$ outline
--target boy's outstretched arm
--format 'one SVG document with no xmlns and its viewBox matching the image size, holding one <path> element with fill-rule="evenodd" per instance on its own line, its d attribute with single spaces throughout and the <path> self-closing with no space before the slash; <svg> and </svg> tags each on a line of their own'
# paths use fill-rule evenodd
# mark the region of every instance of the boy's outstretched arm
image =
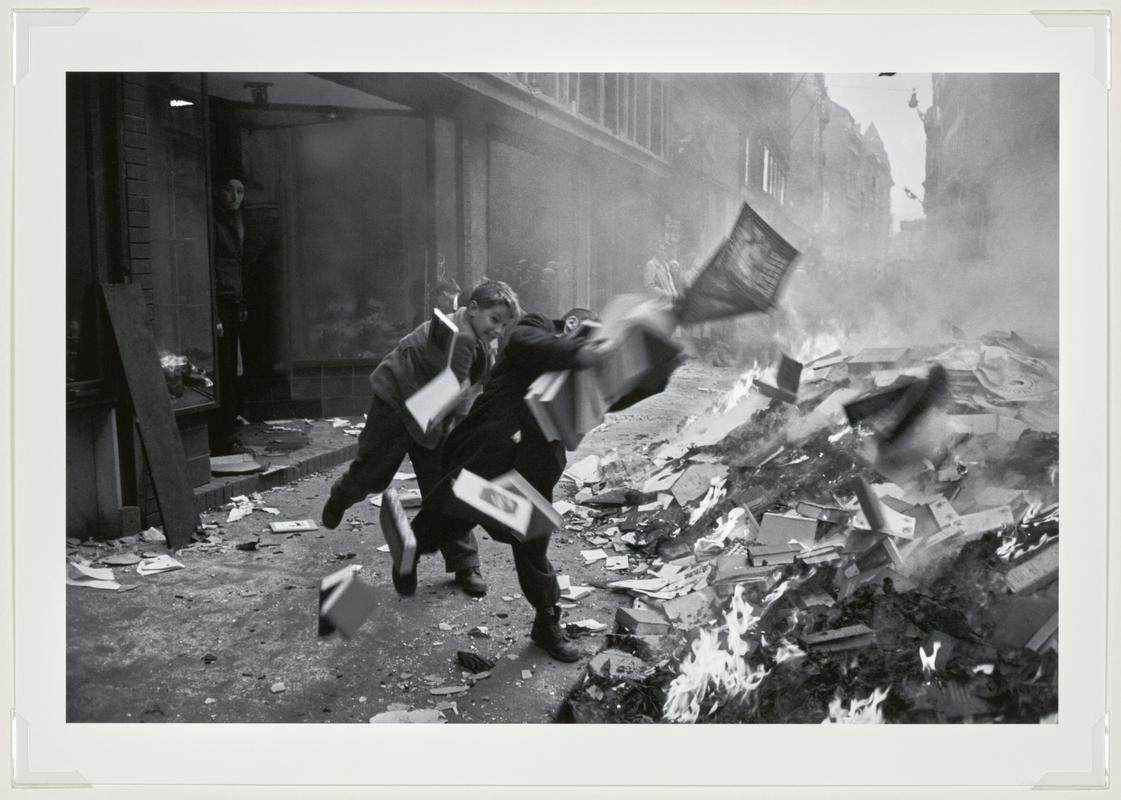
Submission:
<svg viewBox="0 0 1121 800">
<path fill-rule="evenodd" d="M 579 355 L 584 343 L 580 340 L 557 336 L 552 329 L 552 324 L 541 315 L 534 314 L 525 318 L 513 329 L 505 350 L 505 357 L 516 364 L 536 367 L 542 372 L 573 369 L 584 365 Z"/>
</svg>

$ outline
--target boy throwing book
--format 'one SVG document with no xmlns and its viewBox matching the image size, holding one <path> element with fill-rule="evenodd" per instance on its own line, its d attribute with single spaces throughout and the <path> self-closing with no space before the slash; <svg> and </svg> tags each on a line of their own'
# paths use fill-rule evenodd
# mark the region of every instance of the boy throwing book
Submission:
<svg viewBox="0 0 1121 800">
<path fill-rule="evenodd" d="M 546 439 L 524 400 L 529 387 L 544 372 L 590 367 L 604 356 L 600 344 L 575 337 L 581 322 L 593 316 L 589 310 L 576 308 L 569 311 L 561 321 L 552 321 L 537 313 L 526 315 L 512 330 L 487 385 L 464 421 L 450 434 L 445 451 L 446 475 L 424 499 L 419 513 L 409 526 L 393 492 L 386 492 L 382 501 L 402 524 L 385 531 L 394 559 L 392 574 L 395 588 L 403 596 L 415 593 L 417 555 L 439 549 L 445 541 L 459 537 L 476 523 L 452 514 L 451 484 L 463 469 L 489 480 L 515 469 L 549 502 L 567 461 L 563 444 Z M 521 591 L 536 611 L 530 638 L 559 661 L 578 661 L 581 653 L 567 638 L 560 625 L 559 588 L 555 572 L 547 556 L 549 536 L 522 542 L 501 530 L 487 527 L 488 533 L 497 540 L 511 545 Z M 617 402 L 611 410 L 618 410 L 665 387 L 672 367 L 636 392 Z M 410 559 L 401 553 L 415 553 Z"/>
<path fill-rule="evenodd" d="M 520 316 L 519 302 L 511 287 L 500 281 L 486 280 L 476 287 L 467 303 L 449 317 L 459 331 L 453 338 L 440 321 L 427 320 L 402 339 L 395 349 L 386 356 L 370 376 L 373 396 L 363 432 L 358 439 L 358 455 L 343 475 L 333 485 L 322 511 L 322 522 L 328 530 L 338 527 L 348 507 L 386 489 L 407 454 L 413 464 L 422 498 L 427 496 L 442 476 L 440 446 L 449 431 L 467 415 L 467 411 L 494 366 L 491 344 L 501 336 L 504 328 Z M 406 401 L 441 372 L 449 363 L 448 344 L 452 347 L 449 366 L 462 387 L 460 403 L 431 430 L 423 430 L 406 407 Z M 485 595 L 487 588 L 479 569 L 478 545 L 468 526 L 440 542 L 447 572 L 455 573 L 455 582 L 472 596 Z"/>
</svg>

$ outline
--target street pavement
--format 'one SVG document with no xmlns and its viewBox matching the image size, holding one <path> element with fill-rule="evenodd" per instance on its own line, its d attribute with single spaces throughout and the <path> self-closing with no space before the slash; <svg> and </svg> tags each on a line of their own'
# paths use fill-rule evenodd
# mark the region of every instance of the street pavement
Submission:
<svg viewBox="0 0 1121 800">
<path fill-rule="evenodd" d="M 478 528 L 482 570 L 491 590 L 481 599 L 470 598 L 452 583 L 438 554 L 421 559 L 417 595 L 402 599 L 391 588 L 389 554 L 376 549 L 384 543 L 377 521 L 379 509 L 367 500 L 349 510 L 338 530 L 282 534 L 268 532 L 271 520 L 317 519 L 331 483 L 346 467 L 341 466 L 262 493 L 261 505 L 276 508 L 277 516 L 258 510 L 238 521 L 227 522 L 228 510 L 210 509 L 202 521 L 217 526 L 212 541 L 175 553 L 184 569 L 141 578 L 129 567 L 115 570 L 127 592 L 67 587 L 67 720 L 118 722 L 366 722 L 381 712 L 439 707 L 448 722 L 548 722 L 588 662 L 558 663 L 528 640 L 533 611 L 519 593 L 509 548 L 491 540 Z M 649 444 L 665 440 L 682 421 L 712 405 L 734 382 L 740 371 L 691 360 L 678 370 L 665 392 L 609 419 L 589 435 L 568 462 L 614 449 L 624 458 L 639 456 Z M 360 578 L 375 592 L 376 608 L 354 638 L 317 637 L 319 579 L 348 564 L 361 564 Z M 561 624 L 591 617 L 607 625 L 607 631 L 577 640 L 589 657 L 599 649 L 625 596 L 598 589 L 566 611 Z M 559 531 L 549 552 L 556 569 L 580 584 L 605 582 L 602 563 L 585 567 L 579 551 L 587 546 L 577 532 Z M 496 663 L 489 676 L 471 686 L 455 657 L 459 650 L 474 652 Z M 167 551 L 142 543 L 125 548 L 125 552 Z M 562 482 L 555 499 L 570 497 L 574 487 Z M 256 550 L 236 549 L 255 541 Z"/>
</svg>

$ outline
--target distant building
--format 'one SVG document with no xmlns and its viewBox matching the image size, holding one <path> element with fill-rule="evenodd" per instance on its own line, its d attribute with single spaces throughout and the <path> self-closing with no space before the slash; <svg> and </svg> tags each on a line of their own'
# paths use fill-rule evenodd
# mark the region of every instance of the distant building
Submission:
<svg viewBox="0 0 1121 800">
<path fill-rule="evenodd" d="M 948 268 L 967 269 L 1003 264 L 1014 266 L 1024 277 L 1048 281 L 1057 290 L 1058 220 L 1059 79 L 1055 74 L 935 74 L 932 80 L 932 106 L 922 115 L 927 134 L 927 156 L 924 207 L 927 218 L 927 242 L 931 258 Z"/>
<path fill-rule="evenodd" d="M 849 111 L 830 99 L 822 74 L 807 74 L 795 84 L 791 99 L 791 152 L 790 197 L 791 213 L 798 222 L 812 233 L 815 252 L 834 265 L 887 257 L 891 239 L 890 189 L 892 183 L 889 159 L 873 123 L 862 132 Z"/>
<path fill-rule="evenodd" d="M 889 258 L 895 261 L 905 261 L 912 262 L 921 260 L 924 255 L 925 233 L 925 220 L 921 219 L 899 221 L 899 230 L 892 235 L 889 251 Z"/>
</svg>

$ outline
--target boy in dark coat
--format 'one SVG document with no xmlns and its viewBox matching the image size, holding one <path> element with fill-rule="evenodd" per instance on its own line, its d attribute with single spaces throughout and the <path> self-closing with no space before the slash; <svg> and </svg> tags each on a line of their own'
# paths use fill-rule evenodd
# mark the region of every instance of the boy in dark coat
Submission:
<svg viewBox="0 0 1121 800">
<path fill-rule="evenodd" d="M 464 392 L 459 405 L 434 431 L 423 431 L 406 408 L 405 401 L 446 367 L 448 354 L 433 341 L 431 319 L 418 326 L 387 355 L 370 376 L 373 396 L 365 427 L 358 440 L 358 456 L 333 486 L 322 512 L 323 525 L 331 530 L 338 526 L 346 509 L 373 493 L 380 493 L 389 485 L 407 453 L 414 468 L 422 496 L 426 498 L 443 473 L 439 447 L 448 430 L 465 417 L 468 409 L 490 374 L 493 364 L 490 344 L 521 314 L 516 296 L 507 284 L 497 281 L 484 281 L 474 290 L 467 304 L 452 313 L 451 318 L 458 329 L 450 365 Z M 477 543 L 468 526 L 440 543 L 447 571 L 455 574 L 455 582 L 474 597 L 486 594 L 486 585 L 480 573 Z"/>
<path fill-rule="evenodd" d="M 399 534 L 403 540 L 390 543 L 395 561 L 392 572 L 394 586 L 400 594 L 413 595 L 416 587 L 416 563 L 398 563 L 398 555 L 415 535 L 416 554 L 434 552 L 443 542 L 473 528 L 474 522 L 448 513 L 451 485 L 462 468 L 489 480 L 514 469 L 549 501 L 567 462 L 562 443 L 546 440 L 524 399 L 531 383 L 545 372 L 589 367 L 603 357 L 599 345 L 574 337 L 581 321 L 593 316 L 587 309 L 572 309 L 562 321 L 553 321 L 537 313 L 525 315 L 510 333 L 491 378 L 465 420 L 450 434 L 445 450 L 445 476 L 426 498 L 409 531 L 408 525 Z M 537 611 L 530 638 L 559 661 L 577 661 L 581 654 L 568 639 L 560 626 L 559 585 L 547 555 L 549 536 L 523 543 L 500 530 L 486 528 L 492 538 L 511 545 L 518 579 L 524 596 Z M 614 405 L 611 410 L 618 410 L 664 388 L 672 367 Z M 395 502 L 395 497 L 387 493 L 382 504 Z M 398 532 L 387 528 L 386 537 L 397 536 Z"/>
</svg>

